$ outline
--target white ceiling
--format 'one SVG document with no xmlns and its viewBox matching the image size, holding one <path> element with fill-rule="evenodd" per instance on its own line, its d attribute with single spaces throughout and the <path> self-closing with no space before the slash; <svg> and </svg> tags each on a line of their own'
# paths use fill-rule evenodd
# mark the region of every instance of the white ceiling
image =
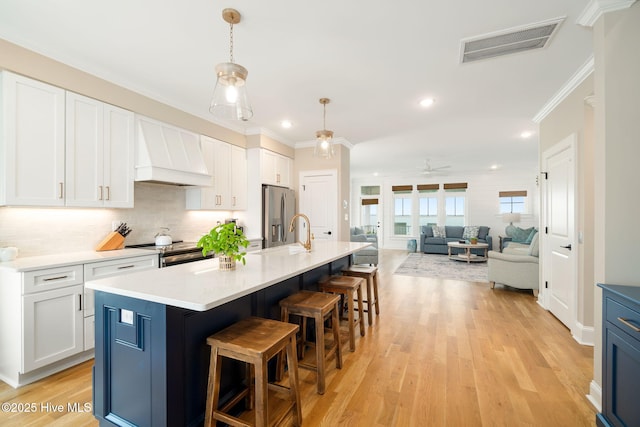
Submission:
<svg viewBox="0 0 640 427">
<path fill-rule="evenodd" d="M 313 140 L 316 130 L 322 129 L 322 108 L 317 99 L 328 96 L 332 101 L 327 107 L 327 128 L 353 145 L 351 166 L 353 176 L 404 174 L 420 169 L 428 157 L 434 167 L 451 164 L 450 172 L 486 170 L 493 164 L 516 169 L 537 167 L 537 131 L 532 119 L 592 54 L 591 31 L 575 23 L 588 0 L 487 0 L 483 1 L 357 0 L 326 0 L 313 2 L 296 0 L 239 0 L 224 2 L 209 0 L 112 0 L 105 2 L 78 0 L 1 0 L 0 5 L 0 37 L 214 122 L 207 109 L 215 82 L 214 65 L 229 61 L 229 26 L 221 17 L 222 8 L 233 7 L 242 14 L 242 21 L 234 27 L 234 60 L 249 70 L 247 86 L 254 111 L 251 121 L 230 126 L 253 133 L 260 128 L 292 145 Z M 462 39 L 565 16 L 565 20 L 548 48 L 465 64 L 460 64 L 460 44 Z M 417 101 L 426 96 L 437 98 L 434 107 L 421 109 Z M 293 121 L 293 127 L 285 131 L 279 124 L 284 118 Z M 519 136 L 524 129 L 536 132 L 526 141 Z"/>
</svg>

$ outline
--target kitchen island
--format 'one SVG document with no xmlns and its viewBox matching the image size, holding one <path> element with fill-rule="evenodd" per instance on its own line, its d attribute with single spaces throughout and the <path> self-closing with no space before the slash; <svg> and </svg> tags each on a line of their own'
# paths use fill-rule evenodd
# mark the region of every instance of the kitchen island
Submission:
<svg viewBox="0 0 640 427">
<path fill-rule="evenodd" d="M 350 263 L 350 255 L 370 244 L 366 243 L 323 241 L 314 241 L 312 252 L 306 252 L 298 245 L 290 245 L 248 253 L 245 266 L 239 263 L 235 271 L 220 271 L 214 259 L 87 282 L 86 287 L 95 290 L 96 336 L 95 361 L 93 378 L 94 414 L 102 425 L 118 425 L 189 426 L 203 424 L 210 350 L 206 343 L 206 337 L 248 316 L 280 319 L 278 301 L 302 289 L 317 290 L 317 282 L 324 276 L 338 273 Z M 221 385 L 222 393 L 228 396 L 234 392 L 245 369 L 239 363 L 226 360 L 223 368 L 227 380 Z"/>
</svg>

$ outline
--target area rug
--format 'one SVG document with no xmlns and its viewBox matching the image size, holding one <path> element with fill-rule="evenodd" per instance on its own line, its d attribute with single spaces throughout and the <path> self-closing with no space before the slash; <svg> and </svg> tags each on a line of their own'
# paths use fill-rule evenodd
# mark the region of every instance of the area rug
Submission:
<svg viewBox="0 0 640 427">
<path fill-rule="evenodd" d="M 488 270 L 486 262 L 469 263 L 452 260 L 445 255 L 414 253 L 410 253 L 408 257 L 397 269 L 394 274 L 419 277 L 429 277 L 477 282 L 488 282 Z"/>
</svg>

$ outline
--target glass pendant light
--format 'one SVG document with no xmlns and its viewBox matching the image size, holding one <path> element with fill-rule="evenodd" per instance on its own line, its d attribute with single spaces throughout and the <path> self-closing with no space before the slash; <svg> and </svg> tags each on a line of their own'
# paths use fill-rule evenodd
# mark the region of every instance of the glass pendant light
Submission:
<svg viewBox="0 0 640 427">
<path fill-rule="evenodd" d="M 316 142 L 314 150 L 314 156 L 321 157 L 329 159 L 334 156 L 333 135 L 333 131 L 327 130 L 326 127 L 326 105 L 330 103 L 330 99 L 326 98 L 320 98 L 319 102 L 323 105 L 323 130 L 316 131 Z"/>
<path fill-rule="evenodd" d="M 215 116 L 222 119 L 247 121 L 252 117 L 253 113 L 249 100 L 245 84 L 248 73 L 247 69 L 240 65 L 233 62 L 233 25 L 239 23 L 241 19 L 240 13 L 236 9 L 227 8 L 222 11 L 223 19 L 230 24 L 230 61 L 226 63 L 221 63 L 216 65 L 217 80 L 209 110 Z"/>
</svg>

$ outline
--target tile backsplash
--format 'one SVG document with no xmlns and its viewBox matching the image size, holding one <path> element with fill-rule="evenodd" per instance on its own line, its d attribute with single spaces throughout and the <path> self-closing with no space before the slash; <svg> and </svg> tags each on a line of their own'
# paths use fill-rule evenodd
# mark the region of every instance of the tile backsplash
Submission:
<svg viewBox="0 0 640 427">
<path fill-rule="evenodd" d="M 185 211 L 185 191 L 184 187 L 150 183 L 135 183 L 135 200 L 133 209 L 67 208 L 38 208 L 0 207 L 0 247 L 14 246 L 19 248 L 19 257 L 43 255 L 55 253 L 94 250 L 96 245 L 110 232 L 113 221 L 126 222 L 133 231 L 127 236 L 125 245 L 153 242 L 156 233 L 163 227 L 168 227 L 173 240 L 196 241 L 213 227 L 218 221 L 222 222 L 229 217 L 239 217 L 241 223 L 246 212 L 210 211 Z"/>
</svg>

